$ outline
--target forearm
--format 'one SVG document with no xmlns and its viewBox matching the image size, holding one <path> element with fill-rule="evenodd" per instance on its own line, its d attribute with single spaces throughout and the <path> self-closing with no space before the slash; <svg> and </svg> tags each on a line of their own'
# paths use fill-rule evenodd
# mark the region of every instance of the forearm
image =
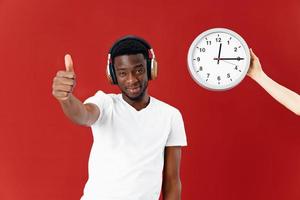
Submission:
<svg viewBox="0 0 300 200">
<path fill-rule="evenodd" d="M 298 115 L 300 115 L 300 95 L 277 83 L 270 78 L 263 72 L 252 78 L 262 87 L 274 98 L 280 103 L 293 112 Z"/>
<path fill-rule="evenodd" d="M 83 103 L 74 96 L 73 97 L 72 93 L 68 99 L 63 101 L 59 101 L 63 111 L 68 118 L 72 121 L 78 124 L 87 126 L 89 125 L 88 112 Z"/>
<path fill-rule="evenodd" d="M 172 181 L 165 181 L 163 184 L 162 192 L 163 198 L 163 200 L 181 200 L 181 181 L 179 180 L 174 180 Z"/>
</svg>

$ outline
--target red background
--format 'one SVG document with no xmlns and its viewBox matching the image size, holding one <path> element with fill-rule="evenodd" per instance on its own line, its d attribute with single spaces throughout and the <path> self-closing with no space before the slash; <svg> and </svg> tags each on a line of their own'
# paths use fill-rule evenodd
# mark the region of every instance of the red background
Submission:
<svg viewBox="0 0 300 200">
<path fill-rule="evenodd" d="M 105 1 L 13 0 L 0 0 L 0 67 L 1 71 L 0 88 L 1 101 L 0 152 L 0 200 L 7 200 L 71 200 L 80 198 L 87 176 L 87 163 L 92 140 L 90 129 L 72 124 L 63 114 L 58 103 L 51 95 L 52 80 L 56 72 L 64 68 L 63 58 L 65 53 L 70 53 L 73 57 L 75 70 L 78 78 L 75 94 L 82 100 L 92 95 L 99 89 L 109 92 L 118 92 L 117 88 L 109 85 L 104 74 L 108 50 L 115 39 L 127 34 L 134 34 L 143 37 L 152 44 L 159 62 L 159 78 L 150 83 L 150 94 L 179 108 L 184 116 L 189 146 L 183 150 L 181 174 L 183 187 L 182 200 L 204 199 L 209 200 L 295 200 L 300 198 L 300 119 L 275 101 L 258 85 L 248 77 L 237 87 L 227 92 L 212 92 L 202 89 L 191 79 L 187 69 L 186 59 L 189 46 L 196 36 L 203 31 L 215 27 L 227 27 L 239 33 L 259 57 L 266 73 L 277 81 L 299 93 L 300 2 L 296 0 L 288 0 L 279 2 L 255 0 L 250 1 L 190 0 L 176 2 L 171 0 L 137 1 Z"/>
</svg>

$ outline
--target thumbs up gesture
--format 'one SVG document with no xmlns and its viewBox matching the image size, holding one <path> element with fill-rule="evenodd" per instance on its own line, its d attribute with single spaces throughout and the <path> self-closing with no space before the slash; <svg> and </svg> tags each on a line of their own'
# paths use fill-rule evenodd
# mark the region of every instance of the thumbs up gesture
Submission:
<svg viewBox="0 0 300 200">
<path fill-rule="evenodd" d="M 57 100 L 62 101 L 68 100 L 73 91 L 76 82 L 75 81 L 75 73 L 74 71 L 72 59 L 70 55 L 68 54 L 66 54 L 64 59 L 65 61 L 65 71 L 58 71 L 56 75 L 53 80 L 52 91 L 53 96 L 57 99 Z"/>
</svg>

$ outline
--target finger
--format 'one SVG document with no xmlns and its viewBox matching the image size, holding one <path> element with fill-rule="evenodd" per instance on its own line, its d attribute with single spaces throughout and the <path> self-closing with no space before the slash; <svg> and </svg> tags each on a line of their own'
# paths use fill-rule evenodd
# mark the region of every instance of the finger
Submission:
<svg viewBox="0 0 300 200">
<path fill-rule="evenodd" d="M 257 59 L 257 57 L 253 51 L 251 47 L 250 49 L 250 53 L 251 57 L 255 59 L 256 57 Z"/>
<path fill-rule="evenodd" d="M 69 93 L 72 92 L 73 88 L 72 86 L 66 85 L 54 85 L 54 91 L 58 91 L 67 92 Z"/>
<path fill-rule="evenodd" d="M 62 78 L 66 78 L 75 79 L 76 77 L 76 76 L 74 72 L 62 71 L 58 71 L 56 75 L 56 77 Z"/>
<path fill-rule="evenodd" d="M 65 85 L 71 85 L 69 86 L 75 85 L 75 81 L 73 79 L 67 78 L 60 78 L 56 81 L 59 83 Z"/>
<path fill-rule="evenodd" d="M 52 86 L 54 87 L 52 88 L 54 88 L 60 85 L 66 86 L 75 87 L 76 83 L 77 82 L 72 79 L 66 79 L 58 78 L 54 78 Z"/>
<path fill-rule="evenodd" d="M 68 54 L 66 54 L 64 58 L 65 62 L 66 71 L 69 72 L 74 72 L 73 66 L 73 62 L 71 56 Z"/>
<path fill-rule="evenodd" d="M 54 95 L 55 96 L 59 98 L 62 98 L 66 99 L 68 97 L 69 93 L 67 92 L 60 91 L 56 91 Z"/>
</svg>

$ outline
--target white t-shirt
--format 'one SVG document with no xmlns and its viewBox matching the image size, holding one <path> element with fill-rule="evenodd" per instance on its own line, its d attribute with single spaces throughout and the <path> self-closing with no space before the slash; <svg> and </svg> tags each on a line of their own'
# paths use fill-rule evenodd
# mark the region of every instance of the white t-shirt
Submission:
<svg viewBox="0 0 300 200">
<path fill-rule="evenodd" d="M 166 146 L 186 146 L 187 144 L 183 121 L 180 112 L 175 108 L 150 96 L 150 102 L 147 107 L 139 111 L 132 107 L 123 99 L 121 94 L 106 94 L 99 90 L 95 95 L 87 99 L 84 103 L 92 103 L 98 106 L 100 110 L 100 116 L 95 123 L 91 126 L 94 140 L 89 159 L 89 163 L 88 167 L 89 177 L 84 189 L 84 194 L 80 200 L 158 200 L 160 193 L 162 181 L 162 173 L 164 161 L 164 150 Z"/>
</svg>

